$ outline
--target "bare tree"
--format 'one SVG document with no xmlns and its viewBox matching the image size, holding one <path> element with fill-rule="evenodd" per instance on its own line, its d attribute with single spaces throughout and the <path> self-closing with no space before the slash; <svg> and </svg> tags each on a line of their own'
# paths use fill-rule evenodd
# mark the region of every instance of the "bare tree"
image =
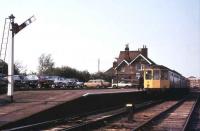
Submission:
<svg viewBox="0 0 200 131">
<path fill-rule="evenodd" d="M 27 67 L 23 65 L 22 64 L 21 62 L 17 61 L 15 61 L 15 74 L 26 74 L 27 70 Z"/>
<path fill-rule="evenodd" d="M 51 71 L 53 68 L 55 64 L 53 61 L 52 56 L 51 58 L 51 54 L 45 55 L 46 54 L 42 54 L 39 58 L 39 63 L 38 70 L 39 74 L 45 74 Z"/>
</svg>

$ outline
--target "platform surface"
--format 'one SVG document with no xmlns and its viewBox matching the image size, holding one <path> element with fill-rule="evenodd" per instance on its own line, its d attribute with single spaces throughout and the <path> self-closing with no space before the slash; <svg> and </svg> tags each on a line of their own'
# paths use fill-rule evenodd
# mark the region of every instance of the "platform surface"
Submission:
<svg viewBox="0 0 200 131">
<path fill-rule="evenodd" d="M 9 103 L 9 98 L 5 95 L 0 95 L 0 126 L 12 122 L 25 118 L 37 113 L 48 109 L 63 103 L 79 98 L 83 96 L 99 94 L 105 94 L 127 92 L 135 92 L 139 90 L 133 89 L 102 89 L 97 90 L 93 89 L 95 90 L 50 90 L 30 91 L 18 91 L 14 93 L 14 101 L 13 103 Z"/>
</svg>

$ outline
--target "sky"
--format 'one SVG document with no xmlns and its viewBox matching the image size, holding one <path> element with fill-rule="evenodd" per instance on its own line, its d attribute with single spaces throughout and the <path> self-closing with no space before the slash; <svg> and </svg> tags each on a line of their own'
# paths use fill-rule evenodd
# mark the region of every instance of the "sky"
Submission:
<svg viewBox="0 0 200 131">
<path fill-rule="evenodd" d="M 179 72 L 186 77 L 193 76 L 200 76 L 200 0 L 55 0 L 0 0 L 0 37 L 2 38 L 4 19 L 12 14 L 16 17 L 14 22 L 21 24 L 30 17 L 34 15 L 37 20 L 28 26 L 15 35 L 15 61 L 20 63 L 27 68 L 28 72 L 35 72 L 38 68 L 38 58 L 43 54 L 51 54 L 56 67 L 69 66 L 81 71 L 86 70 L 93 73 L 98 71 L 98 59 L 100 59 L 100 70 L 105 71 L 111 67 L 113 62 L 118 55 L 123 50 L 128 42 L 130 50 L 137 50 L 144 45 L 146 45 L 148 49 L 148 54 L 149 58 L 158 64 L 164 65 Z"/>
</svg>

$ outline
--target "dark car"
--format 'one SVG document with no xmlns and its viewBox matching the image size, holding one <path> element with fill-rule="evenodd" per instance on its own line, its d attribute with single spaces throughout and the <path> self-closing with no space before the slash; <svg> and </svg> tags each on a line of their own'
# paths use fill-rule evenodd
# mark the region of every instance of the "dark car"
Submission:
<svg viewBox="0 0 200 131">
<path fill-rule="evenodd" d="M 15 89 L 16 88 L 20 88 L 24 86 L 23 79 L 23 77 L 19 75 L 15 75 L 13 76 L 14 84 Z"/>
<path fill-rule="evenodd" d="M 59 76 L 48 76 L 48 79 L 53 81 L 52 89 L 53 88 L 59 87 L 58 86 L 56 82 L 60 77 L 61 76 Z"/>
<path fill-rule="evenodd" d="M 8 82 L 7 78 L 4 77 L 7 75 L 0 73 L 0 86 L 2 87 L 7 86 Z"/>
<path fill-rule="evenodd" d="M 13 75 L 13 78 L 14 88 L 17 89 L 21 88 L 23 85 L 23 81 L 21 76 L 19 75 Z M 3 84 L 3 85 L 8 84 L 8 77 L 3 77 L 5 78 L 1 78 L 0 82 L 1 80 L 0 85 Z"/>
<path fill-rule="evenodd" d="M 68 82 L 66 80 L 64 77 L 56 77 L 54 81 L 54 86 L 60 88 L 65 88 L 66 87 Z"/>
<path fill-rule="evenodd" d="M 30 88 L 31 87 L 32 88 L 36 88 L 38 84 L 38 79 L 40 79 L 36 76 L 38 75 L 29 75 L 25 76 L 23 81 L 25 86 L 25 87 Z"/>
<path fill-rule="evenodd" d="M 39 78 L 38 81 L 38 88 L 51 88 L 54 84 L 54 80 L 52 80 L 50 76 L 41 76 L 43 75 L 37 77 Z"/>
<path fill-rule="evenodd" d="M 0 73 L 0 94 L 3 93 L 5 93 L 7 89 L 8 81 L 5 77 L 4 79 L 5 75 Z"/>
<path fill-rule="evenodd" d="M 69 88 L 74 88 L 76 85 L 76 80 L 72 78 L 68 78 L 64 81 L 66 81 L 66 87 Z"/>
<path fill-rule="evenodd" d="M 84 84 L 84 82 L 80 82 L 78 79 L 74 78 L 72 78 L 68 79 L 69 82 L 68 87 L 77 88 L 83 88 Z"/>
</svg>

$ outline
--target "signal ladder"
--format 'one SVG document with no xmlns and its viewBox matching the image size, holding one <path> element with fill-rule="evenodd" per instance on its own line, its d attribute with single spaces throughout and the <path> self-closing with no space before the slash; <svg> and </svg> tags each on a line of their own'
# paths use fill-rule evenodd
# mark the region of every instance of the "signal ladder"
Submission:
<svg viewBox="0 0 200 131">
<path fill-rule="evenodd" d="M 0 53 L 0 63 L 1 73 L 3 73 L 3 70 L 5 62 L 7 50 L 8 40 L 9 42 L 9 36 L 11 24 L 11 20 L 9 18 L 5 18 L 5 20 L 3 32 L 1 44 Z"/>
</svg>

